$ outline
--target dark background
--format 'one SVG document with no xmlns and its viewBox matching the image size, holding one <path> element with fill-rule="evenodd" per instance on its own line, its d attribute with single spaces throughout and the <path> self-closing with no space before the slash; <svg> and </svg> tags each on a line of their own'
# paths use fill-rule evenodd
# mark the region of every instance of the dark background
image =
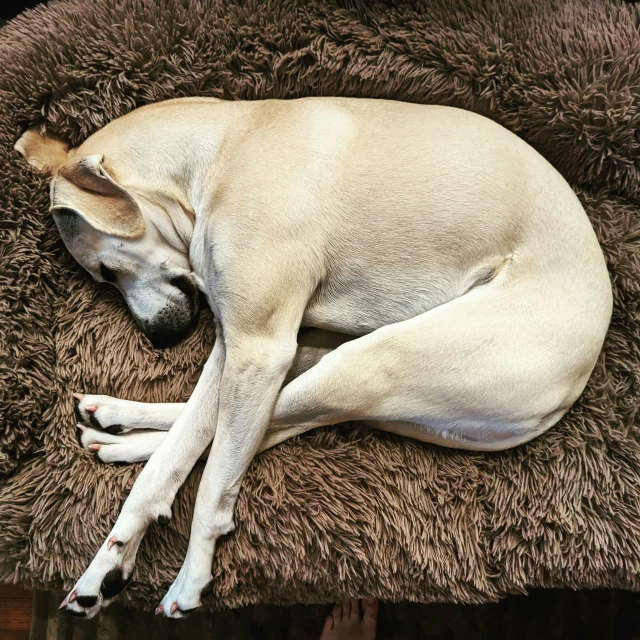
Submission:
<svg viewBox="0 0 640 640">
<path fill-rule="evenodd" d="M 34 7 L 39 4 L 45 4 L 38 0 L 0 0 L 0 19 L 10 19 L 25 9 Z"/>
<path fill-rule="evenodd" d="M 41 0 L 0 0 L 0 20 L 12 18 L 23 10 L 28 8 L 32 8 L 40 4 L 46 4 Z M 640 0 L 627 0 L 625 1 L 633 3 L 640 1 Z M 601 0 L 592 0 L 596 2 Z"/>
</svg>

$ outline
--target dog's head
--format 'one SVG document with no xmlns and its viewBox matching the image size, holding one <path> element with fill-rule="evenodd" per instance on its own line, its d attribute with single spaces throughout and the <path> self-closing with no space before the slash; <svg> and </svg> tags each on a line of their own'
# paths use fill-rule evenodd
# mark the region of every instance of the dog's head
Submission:
<svg viewBox="0 0 640 640">
<path fill-rule="evenodd" d="M 186 247 L 159 200 L 151 199 L 122 186 L 105 166 L 105 158 L 99 154 L 82 154 L 83 146 L 75 150 L 56 136 L 42 136 L 36 129 L 29 129 L 14 146 L 35 169 L 53 176 L 51 187 L 51 212 L 65 244 L 72 255 L 97 281 L 111 283 L 120 290 L 138 325 L 155 346 L 162 347 L 177 343 L 188 334 L 197 317 L 199 306 L 199 292 L 192 274 Z"/>
</svg>

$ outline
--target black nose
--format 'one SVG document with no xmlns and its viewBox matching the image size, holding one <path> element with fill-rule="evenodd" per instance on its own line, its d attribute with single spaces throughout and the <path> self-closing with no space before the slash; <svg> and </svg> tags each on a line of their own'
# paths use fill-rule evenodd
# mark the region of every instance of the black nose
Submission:
<svg viewBox="0 0 640 640">
<path fill-rule="evenodd" d="M 162 325 L 151 326 L 147 324 L 139 324 L 142 330 L 155 348 L 161 349 L 173 346 L 181 341 L 190 334 L 197 324 L 198 320 L 198 307 L 196 306 L 193 314 L 189 320 L 180 327 L 175 325 L 162 326 Z"/>
</svg>

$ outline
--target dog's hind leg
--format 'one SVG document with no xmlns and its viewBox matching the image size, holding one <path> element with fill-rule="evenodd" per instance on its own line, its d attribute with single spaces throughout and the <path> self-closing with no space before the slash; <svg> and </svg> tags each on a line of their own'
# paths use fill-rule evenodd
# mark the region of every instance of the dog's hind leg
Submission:
<svg viewBox="0 0 640 640">
<path fill-rule="evenodd" d="M 599 353 L 607 326 L 609 310 L 605 302 L 585 296 L 584 311 L 573 301 L 566 306 L 563 299 L 572 300 L 570 285 L 555 298 L 535 282 L 492 282 L 412 319 L 384 327 L 341 346 L 322 358 L 318 364 L 293 380 L 281 390 L 261 450 L 315 427 L 354 420 L 369 422 L 375 428 L 442 445 L 473 450 L 502 450 L 531 440 L 558 421 L 582 392 Z"/>
</svg>

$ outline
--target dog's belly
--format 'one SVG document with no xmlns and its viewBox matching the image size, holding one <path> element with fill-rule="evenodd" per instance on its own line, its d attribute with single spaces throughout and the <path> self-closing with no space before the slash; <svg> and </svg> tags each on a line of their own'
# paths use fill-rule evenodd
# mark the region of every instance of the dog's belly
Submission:
<svg viewBox="0 0 640 640">
<path fill-rule="evenodd" d="M 445 301 L 430 288 L 397 291 L 390 291 L 388 287 L 376 289 L 355 284 L 343 293 L 329 293 L 325 290 L 320 292 L 308 307 L 303 317 L 302 326 L 314 327 L 357 336 L 366 334 L 382 326 L 398 322 L 419 315 Z"/>
<path fill-rule="evenodd" d="M 335 274 L 317 290 L 306 309 L 302 322 L 302 326 L 319 328 L 357 336 L 364 335 L 381 327 L 415 317 L 458 297 L 475 287 L 486 283 L 495 277 L 504 263 L 502 259 L 485 260 L 473 268 L 443 270 L 436 274 L 427 269 L 421 271 L 417 269 L 390 272 L 382 270 L 371 269 L 364 273 Z"/>
<path fill-rule="evenodd" d="M 420 314 L 429 309 L 415 306 L 414 308 L 378 308 L 375 312 L 367 313 L 360 301 L 347 300 L 342 304 L 326 305 L 319 308 L 317 307 L 305 313 L 301 327 L 312 327 L 354 336 L 364 335 L 382 326 L 402 321 Z"/>
</svg>

